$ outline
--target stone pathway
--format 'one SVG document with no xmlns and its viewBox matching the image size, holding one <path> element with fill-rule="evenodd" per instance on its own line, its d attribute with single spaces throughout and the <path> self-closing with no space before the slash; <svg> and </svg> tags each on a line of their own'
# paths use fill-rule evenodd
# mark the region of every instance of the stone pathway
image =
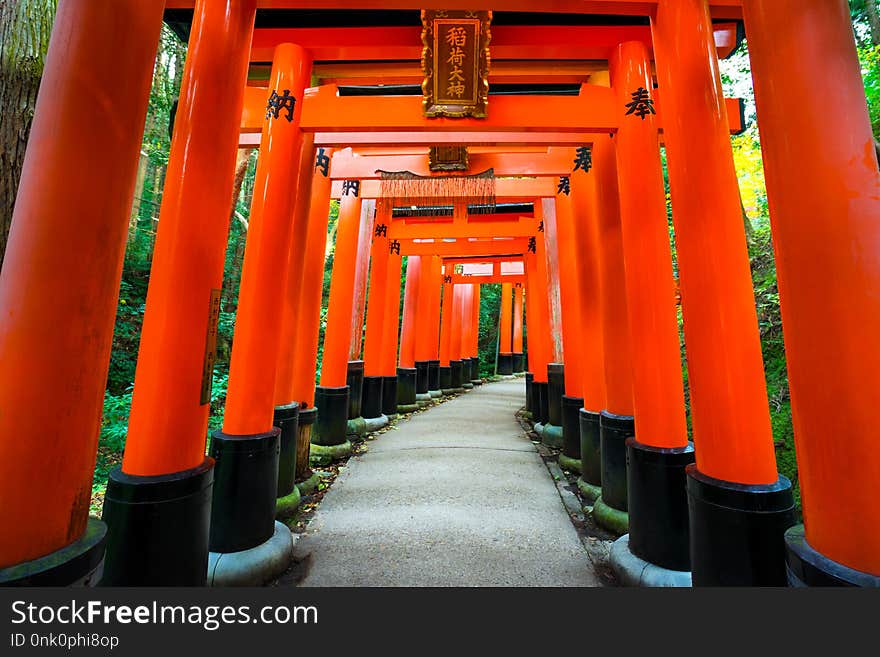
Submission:
<svg viewBox="0 0 880 657">
<path fill-rule="evenodd" d="M 555 484 L 533 444 L 524 433 L 514 415 L 524 402 L 524 381 L 520 379 L 483 385 L 457 398 L 411 417 L 369 444 L 367 453 L 352 458 L 326 495 L 307 530 L 296 543 L 295 554 L 302 586 L 600 586 L 585 549 L 565 510 Z"/>
</svg>

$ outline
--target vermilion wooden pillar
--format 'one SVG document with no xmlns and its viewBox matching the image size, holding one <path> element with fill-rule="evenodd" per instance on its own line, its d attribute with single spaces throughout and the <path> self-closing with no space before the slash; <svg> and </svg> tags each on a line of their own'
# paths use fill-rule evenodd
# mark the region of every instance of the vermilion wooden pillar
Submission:
<svg viewBox="0 0 880 657">
<path fill-rule="evenodd" d="M 616 171 L 608 166 L 598 168 L 594 165 L 587 171 L 582 167 L 572 172 L 570 179 L 572 207 L 576 229 L 574 233 L 575 248 L 581 255 L 577 262 L 580 303 L 581 339 L 580 350 L 582 358 L 581 377 L 581 393 L 584 398 L 584 406 L 579 412 L 581 475 L 577 484 L 585 498 L 593 502 L 601 492 L 600 412 L 606 407 L 605 358 L 603 332 L 603 298 L 600 275 L 600 264 L 602 257 L 602 244 L 599 237 L 599 210 L 613 200 L 616 193 Z M 591 76 L 591 83 L 608 85 L 608 76 L 598 73 Z M 595 162 L 595 148 L 590 158 Z"/>
<path fill-rule="evenodd" d="M 416 401 L 415 333 L 416 329 L 416 307 L 421 269 L 421 259 L 417 257 L 408 257 L 407 261 L 400 338 L 399 358 L 397 374 L 398 378 L 398 411 L 403 412 L 410 412 L 418 408 Z"/>
<path fill-rule="evenodd" d="M 16 201 L 0 282 L 0 302 L 4 311 L 0 326 L 0 347 L 5 372 L 0 381 L 0 427 L 0 520 L 4 529 L 0 549 L 0 584 L 67 585 L 79 580 L 90 583 L 103 553 L 106 527 L 87 518 L 129 212 L 131 208 L 142 134 L 164 3 L 156 0 L 125 4 L 111 12 L 99 4 L 61 0 L 58 6 Z M 119 23 L 136 26 L 135 30 L 119 31 Z M 47 382 L 52 382 L 51 396 L 47 398 Z"/>
<path fill-rule="evenodd" d="M 287 276 L 280 302 L 280 333 L 274 390 L 274 404 L 273 425 L 281 429 L 281 452 L 279 456 L 278 483 L 278 497 L 282 498 L 294 493 L 294 498 L 286 499 L 281 505 L 299 504 L 293 490 L 296 483 L 296 475 L 308 469 L 308 440 L 313 414 L 304 413 L 302 426 L 306 427 L 307 436 L 303 439 L 299 414 L 305 410 L 292 392 L 293 373 L 301 359 L 297 352 L 297 335 L 302 324 L 301 317 L 304 309 L 302 284 L 307 242 L 308 224 L 313 176 L 316 172 L 313 133 L 306 133 L 301 136 L 302 144 L 297 164 L 298 176 L 295 184 L 297 191 L 292 219 L 290 246 L 287 258 Z M 297 462 L 304 458 L 304 468 Z"/>
<path fill-rule="evenodd" d="M 449 351 L 451 374 L 451 388 L 459 392 L 463 391 L 462 362 L 462 341 L 463 322 L 464 292 L 466 285 L 455 285 L 453 289 L 451 330 Z"/>
<path fill-rule="evenodd" d="M 303 94 L 311 76 L 311 58 L 301 46 L 285 43 L 275 49 L 267 95 L 267 104 L 254 187 L 256 191 L 250 213 L 239 295 L 224 418 L 223 430 L 212 433 L 211 454 L 218 462 L 212 507 L 210 549 L 214 552 L 235 552 L 255 547 L 269 540 L 275 530 L 275 500 L 278 494 L 279 451 L 283 450 L 285 463 L 295 459 L 296 427 L 289 427 L 282 445 L 280 428 L 273 426 L 275 380 L 282 324 L 275 319 L 277 305 L 283 297 L 288 273 L 292 218 L 296 199 L 302 139 L 299 127 Z M 290 494 L 294 485 L 291 466 L 288 486 L 283 495 Z"/>
<path fill-rule="evenodd" d="M 875 293 L 880 279 L 880 260 L 877 250 L 880 229 L 880 179 L 847 2 L 841 0 L 765 1 L 745 0 L 744 7 L 761 134 L 777 268 L 805 526 L 790 529 L 786 536 L 791 584 L 880 586 L 880 502 L 877 495 L 880 467 L 875 413 L 880 405 L 880 391 L 874 383 L 880 364 L 877 336 L 880 328 L 880 300 Z M 812 135 L 825 135 L 818 148 Z"/>
<path fill-rule="evenodd" d="M 686 345 L 696 466 L 688 469 L 693 583 L 697 585 L 785 585 L 783 532 L 793 523 L 791 484 L 776 471 L 757 320 L 741 206 L 709 10 L 706 0 L 661 0 L 652 24 L 672 199 Z M 729 508 L 721 515 L 722 504 Z"/>
<path fill-rule="evenodd" d="M 385 307 L 385 317 L 383 321 L 383 340 L 381 352 L 383 384 L 383 413 L 390 417 L 398 414 L 398 392 L 397 361 L 399 336 L 402 258 L 398 253 L 389 253 L 387 260 Z M 379 216 L 385 218 L 390 217 L 390 207 L 383 210 L 383 202 L 379 200 Z"/>
<path fill-rule="evenodd" d="M 204 584 L 207 570 L 208 524 L 214 463 L 205 453 L 218 315 L 229 222 L 237 144 L 255 10 L 254 0 L 198 1 L 196 5 L 164 189 L 140 343 L 128 435 L 121 470 L 111 474 L 103 512 L 111 530 L 103 581 L 109 584 Z"/>
<path fill-rule="evenodd" d="M 626 452 L 626 439 L 634 435 L 632 384 L 632 365 L 628 311 L 615 153 L 615 147 L 610 138 L 597 136 L 593 149 L 593 164 L 597 172 L 604 171 L 607 178 L 597 182 L 596 207 L 599 245 L 601 250 L 598 269 L 601 300 L 600 304 L 603 342 L 606 405 L 600 414 L 600 432 L 602 475 L 602 494 L 593 509 L 598 522 L 620 533 L 626 531 L 628 523 L 628 510 Z"/>
<path fill-rule="evenodd" d="M 474 385 L 482 385 L 482 380 L 480 376 L 479 340 L 480 330 L 481 298 L 481 284 L 473 284 L 473 293 L 471 331 L 470 357 L 471 361 L 470 377 L 471 381 Z"/>
<path fill-rule="evenodd" d="M 439 385 L 444 394 L 451 392 L 451 370 L 450 361 L 453 312 L 454 285 L 451 281 L 451 273 L 445 273 L 442 291 L 442 305 L 439 360 Z M 452 265 L 445 265 L 446 272 L 452 272 Z"/>
<path fill-rule="evenodd" d="M 627 440 L 627 467 L 630 552 L 648 562 L 673 571 L 689 571 L 690 563 L 685 467 L 694 461 L 693 446 L 688 442 L 675 290 L 657 124 L 653 114 L 627 114 L 632 89 L 652 89 L 651 69 L 646 46 L 640 42 L 627 42 L 616 48 L 611 61 L 611 77 L 620 108 L 620 128 L 613 142 L 616 147 L 621 226 L 632 355 L 632 386 L 636 436 Z"/>
<path fill-rule="evenodd" d="M 499 340 L 497 373 L 501 375 L 511 375 L 513 372 L 512 337 L 512 328 L 513 314 L 512 284 L 508 283 L 503 283 L 501 289 L 501 300 L 499 322 Z"/>
<path fill-rule="evenodd" d="M 306 234 L 306 246 L 303 258 L 300 303 L 300 311 L 297 318 L 300 325 L 296 333 L 295 357 L 288 397 L 299 403 L 299 434 L 297 445 L 296 480 L 308 488 L 315 481 L 309 466 L 312 429 L 317 417 L 317 409 L 315 405 L 316 378 L 324 277 L 332 181 L 328 175 L 333 153 L 332 149 L 318 148 L 313 151 L 311 159 L 313 171 Z"/>
<path fill-rule="evenodd" d="M 431 256 L 411 256 L 409 259 L 418 258 L 420 262 L 418 284 L 416 290 L 415 313 L 413 319 L 414 343 L 414 365 L 417 371 L 416 380 L 416 388 L 417 400 L 424 401 L 429 389 L 428 384 L 429 362 L 432 355 L 431 327 L 432 321 L 432 294 L 431 290 L 433 283 L 432 279 Z"/>
<path fill-rule="evenodd" d="M 298 403 L 292 392 L 291 387 L 298 355 L 296 350 L 298 332 L 301 325 L 299 319 L 303 294 L 302 283 L 305 264 L 312 181 L 317 171 L 315 165 L 314 133 L 304 133 L 302 137 L 302 144 L 298 169 L 299 173 L 296 185 L 298 192 L 296 196 L 291 228 L 292 234 L 288 259 L 288 276 L 281 305 L 281 334 L 275 380 L 275 392 L 276 418 L 286 408 Z"/>
<path fill-rule="evenodd" d="M 384 321 L 391 321 L 387 314 L 388 285 L 393 284 L 399 285 L 399 281 L 388 280 L 389 241 L 387 237 L 387 231 L 390 218 L 390 204 L 383 203 L 378 210 L 371 244 L 370 261 L 369 297 L 367 303 L 366 330 L 364 353 L 364 384 L 362 412 L 364 418 L 377 418 L 382 415 L 383 397 L 383 352 L 385 336 Z"/>
<path fill-rule="evenodd" d="M 431 279 L 430 290 L 431 297 L 430 302 L 431 313 L 430 318 L 430 356 L 428 370 L 428 386 L 430 395 L 435 398 L 440 397 L 442 393 L 439 383 L 439 353 L 441 310 L 442 270 L 442 260 L 437 256 L 432 256 L 430 275 Z"/>
<path fill-rule="evenodd" d="M 523 338 L 523 328 L 524 288 L 522 283 L 517 283 L 514 288 L 513 329 L 513 343 L 512 347 L 514 356 L 514 373 L 522 373 L 524 369 Z"/>
<path fill-rule="evenodd" d="M 351 424 L 348 430 L 349 434 L 359 439 L 365 435 L 367 428 L 363 421 L 362 412 L 364 377 L 364 363 L 362 355 L 364 336 L 367 283 L 369 271 L 370 249 L 373 232 L 373 221 L 375 217 L 375 200 L 369 199 L 362 203 L 356 259 L 354 266 L 354 281 L 349 350 L 346 378 L 346 383 L 349 388 L 348 419 Z"/>
<path fill-rule="evenodd" d="M 584 228 L 576 226 L 570 193 L 558 193 L 556 200 L 556 224 L 559 245 L 560 291 L 562 318 L 564 365 L 564 394 L 562 398 L 562 452 L 559 458 L 560 466 L 569 470 L 581 471 L 579 411 L 585 405 L 582 392 L 584 355 L 582 350 L 583 338 L 581 333 L 583 325 L 580 309 L 583 301 L 579 283 L 579 254 L 576 247 L 576 232 Z"/>
<path fill-rule="evenodd" d="M 361 215 L 362 203 L 356 189 L 352 185 L 341 198 L 339 212 L 329 298 L 328 303 L 320 384 L 316 390 L 317 420 L 313 428 L 312 451 L 322 458 L 331 459 L 350 453 L 351 445 L 346 436 L 349 411 L 349 387 L 346 383 L 352 333 L 352 321 L 355 297 L 355 273 L 361 226 Z"/>
</svg>

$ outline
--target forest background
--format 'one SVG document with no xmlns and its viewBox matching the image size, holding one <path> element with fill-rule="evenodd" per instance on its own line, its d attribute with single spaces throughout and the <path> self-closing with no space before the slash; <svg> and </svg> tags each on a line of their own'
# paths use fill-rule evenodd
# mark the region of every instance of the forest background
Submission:
<svg viewBox="0 0 880 657">
<path fill-rule="evenodd" d="M 93 490 L 93 513 L 99 514 L 108 472 L 120 462 L 127 432 L 135 368 L 153 250 L 170 147 L 169 114 L 179 92 L 187 46 L 163 26 L 150 95 L 121 284 Z M 743 205 L 743 219 L 748 240 L 772 423 L 779 471 L 793 480 L 798 501 L 799 493 L 785 355 L 767 201 L 747 42 L 721 65 L 726 96 L 745 99 L 746 131 L 731 138 Z M 5 247 L 22 163 L 57 0 L 0 0 L 0 199 L 0 257 Z M 257 156 L 256 149 L 240 150 L 237 166 L 235 203 L 231 212 L 219 326 L 218 349 L 211 404 L 210 429 L 221 427 L 241 272 Z M 875 139 L 880 139 L 880 13 L 877 0 L 850 0 L 855 36 Z M 479 347 L 483 377 L 494 374 L 500 302 L 500 285 L 485 285 L 481 294 Z M 331 205 L 323 291 L 321 336 L 324 332 L 338 205 Z M 667 209 L 674 258 L 675 248 L 667 183 Z M 683 372 L 688 376 L 682 339 Z"/>
</svg>

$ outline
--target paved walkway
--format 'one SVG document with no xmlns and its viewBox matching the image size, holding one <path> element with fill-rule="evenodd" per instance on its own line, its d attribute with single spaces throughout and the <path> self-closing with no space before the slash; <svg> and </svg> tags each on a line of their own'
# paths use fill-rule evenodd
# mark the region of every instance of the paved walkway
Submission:
<svg viewBox="0 0 880 657">
<path fill-rule="evenodd" d="M 307 530 L 296 543 L 295 556 L 304 562 L 304 586 L 599 586 L 589 559 L 566 512 L 553 481 L 536 450 L 513 415 L 524 404 L 524 382 L 520 379 L 489 384 L 398 423 L 397 428 L 370 442 L 367 453 L 352 458 L 324 498 Z"/>
</svg>

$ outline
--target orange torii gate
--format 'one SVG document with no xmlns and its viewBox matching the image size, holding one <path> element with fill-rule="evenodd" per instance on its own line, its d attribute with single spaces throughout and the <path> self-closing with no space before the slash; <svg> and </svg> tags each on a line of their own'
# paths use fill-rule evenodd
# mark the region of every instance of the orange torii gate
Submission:
<svg viewBox="0 0 880 657">
<path fill-rule="evenodd" d="M 880 510 L 875 493 L 879 465 L 873 416 L 880 392 L 868 382 L 878 366 L 880 261 L 874 253 L 880 227 L 879 178 L 846 2 L 836 0 L 559 0 L 556 13 L 637 16 L 647 26 L 592 26 L 592 31 L 542 29 L 534 46 L 523 43 L 530 28 L 502 30 L 500 80 L 545 76 L 550 60 L 587 54 L 610 68 L 568 64 L 562 74 L 581 86 L 576 97 L 492 97 L 489 119 L 425 119 L 418 97 L 345 97 L 337 92 L 354 79 L 378 84 L 389 62 L 324 70 L 325 85 L 306 89 L 317 58 L 341 59 L 357 33 L 297 32 L 254 30 L 255 11 L 310 7 L 300 0 L 168 0 L 167 8 L 195 10 L 162 203 L 123 464 L 110 476 L 102 521 L 88 519 L 88 501 L 139 142 L 165 0 L 119 3 L 111 18 L 94 4 L 61 0 L 53 33 L 39 97 L 0 281 L 2 371 L 0 385 L 0 523 L 10 530 L 0 549 L 0 582 L 61 584 L 94 580 L 104 557 L 104 584 L 205 584 L 208 558 L 274 544 L 280 430 L 291 432 L 295 413 L 313 408 L 326 218 L 333 187 L 329 172 L 334 148 L 442 144 L 591 146 L 593 170 L 568 176 L 572 204 L 556 200 L 556 180 L 497 183 L 527 189 L 558 242 L 540 240 L 523 256 L 528 290 L 548 289 L 534 298 L 545 318 L 562 311 L 563 325 L 583 327 L 569 349 L 568 373 L 554 367 L 553 386 L 584 405 L 579 409 L 581 477 L 607 524 L 628 522 L 629 536 L 615 551 L 698 585 L 877 585 L 880 574 Z M 717 58 L 737 42 L 718 19 L 745 19 L 755 79 L 787 351 L 805 525 L 794 526 L 791 483 L 777 473 L 739 195 L 729 139 L 739 111 L 722 97 Z M 247 140 L 261 143 L 260 181 L 248 241 L 224 426 L 205 455 L 217 313 L 235 149 Z M 336 253 L 355 255 L 335 287 L 346 302 L 334 310 L 333 332 L 327 386 L 342 388 L 338 364 L 350 356 L 360 232 L 354 207 L 381 196 L 378 181 L 363 180 L 360 202 L 343 196 L 347 220 Z M 658 149 L 660 129 L 667 149 L 695 450 L 686 430 L 665 198 Z M 474 286 L 454 285 L 447 355 L 470 354 L 462 326 L 473 326 Z M 357 62 L 391 57 L 415 60 L 420 44 L 405 31 L 372 31 L 387 38 L 359 45 Z M 476 223 L 459 235 L 391 222 L 389 240 L 495 238 Z M 529 364 L 535 378 L 563 354 L 553 340 L 530 343 Z M 359 3 L 374 9 L 469 8 L 467 1 Z M 267 88 L 246 87 L 253 56 L 271 62 Z M 633 115 L 624 109 L 637 88 L 648 94 L 658 114 Z M 562 423 L 566 408 L 546 382 L 533 391 Z M 394 321 L 383 322 L 380 362 L 384 385 L 390 356 Z M 581 256 L 566 264 L 555 261 L 568 229 Z M 505 11 L 541 12 L 546 3 L 513 0 Z M 509 238 L 528 239 L 526 222 L 516 220 Z M 294 372 L 281 366 L 294 334 Z M 826 135 L 823 158 L 813 157 L 815 134 Z M 46 413 L 45 381 L 53 381 L 52 412 Z M 831 263 L 834 276 L 817 273 L 816 262 Z M 272 322 L 279 301 L 294 307 Z M 397 316 L 391 292 L 381 307 Z M 293 332 L 283 322 L 303 319 Z"/>
</svg>

